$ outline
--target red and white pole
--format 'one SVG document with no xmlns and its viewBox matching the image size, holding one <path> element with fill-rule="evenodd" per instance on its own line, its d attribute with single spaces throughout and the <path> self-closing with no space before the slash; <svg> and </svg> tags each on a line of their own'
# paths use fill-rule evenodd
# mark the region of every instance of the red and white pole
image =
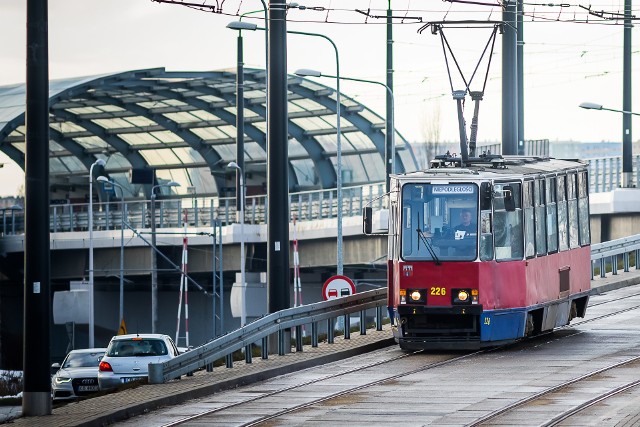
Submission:
<svg viewBox="0 0 640 427">
<path fill-rule="evenodd" d="M 189 347 L 188 309 L 188 282 L 187 277 L 188 255 L 188 245 L 187 230 L 188 216 L 186 208 L 184 214 L 183 231 L 184 229 L 182 260 L 182 271 L 180 285 L 177 319 L 176 336 L 175 343 L 178 344 L 180 325 L 180 320 L 182 308 L 182 301 L 183 293 L 184 291 L 185 313 L 185 339 L 186 347 Z"/>
</svg>

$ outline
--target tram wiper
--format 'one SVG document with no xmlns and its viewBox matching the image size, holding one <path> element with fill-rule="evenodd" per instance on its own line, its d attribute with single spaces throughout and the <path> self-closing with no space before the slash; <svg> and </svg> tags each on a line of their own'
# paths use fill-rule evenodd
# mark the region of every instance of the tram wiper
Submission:
<svg viewBox="0 0 640 427">
<path fill-rule="evenodd" d="M 434 260 L 436 265 L 440 265 L 441 263 L 439 259 L 436 254 L 431 242 L 428 241 L 428 240 L 420 228 L 417 228 L 416 230 L 419 238 L 418 243 L 418 251 L 419 249 L 419 243 L 421 239 L 424 242 L 427 249 Z"/>
</svg>

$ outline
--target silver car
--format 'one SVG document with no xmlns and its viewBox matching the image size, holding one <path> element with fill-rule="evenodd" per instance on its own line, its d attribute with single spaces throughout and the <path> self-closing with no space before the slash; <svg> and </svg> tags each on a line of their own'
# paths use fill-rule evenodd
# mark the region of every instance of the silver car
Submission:
<svg viewBox="0 0 640 427">
<path fill-rule="evenodd" d="M 98 381 L 100 390 L 106 390 L 115 388 L 122 384 L 142 379 L 148 377 L 148 363 L 161 363 L 176 357 L 179 352 L 173 341 L 169 336 L 161 334 L 131 334 L 127 335 L 114 336 L 109 343 L 106 354 L 99 366 Z"/>
<path fill-rule="evenodd" d="M 69 400 L 87 396 L 98 391 L 98 367 L 106 351 L 106 348 L 92 348 L 88 349 L 80 349 L 69 352 L 61 364 L 57 363 L 52 364 L 52 368 L 58 368 L 57 372 L 53 375 L 51 384 L 53 400 Z"/>
</svg>

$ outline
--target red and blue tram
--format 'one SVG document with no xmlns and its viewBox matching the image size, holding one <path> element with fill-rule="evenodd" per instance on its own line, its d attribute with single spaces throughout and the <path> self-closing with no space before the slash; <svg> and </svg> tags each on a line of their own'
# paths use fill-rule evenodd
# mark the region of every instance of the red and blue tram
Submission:
<svg viewBox="0 0 640 427">
<path fill-rule="evenodd" d="M 590 239 L 587 168 L 583 162 L 538 157 L 486 155 L 462 165 L 447 161 L 446 156 L 437 156 L 428 170 L 391 176 L 391 190 L 389 194 L 388 265 L 388 305 L 394 337 L 402 349 L 473 349 L 504 344 L 567 324 L 575 317 L 584 317 L 590 291 Z M 372 210 L 365 207 L 364 223 L 365 233 L 371 232 Z"/>
</svg>

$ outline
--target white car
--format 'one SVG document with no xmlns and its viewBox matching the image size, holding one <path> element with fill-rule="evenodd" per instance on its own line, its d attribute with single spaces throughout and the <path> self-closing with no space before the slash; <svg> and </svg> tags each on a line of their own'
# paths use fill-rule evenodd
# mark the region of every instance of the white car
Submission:
<svg viewBox="0 0 640 427">
<path fill-rule="evenodd" d="M 105 356 L 99 364 L 98 381 L 100 390 L 116 389 L 119 385 L 142 379 L 148 377 L 148 363 L 161 363 L 176 357 L 179 352 L 173 341 L 169 336 L 161 334 L 131 334 L 114 336 L 109 343 Z"/>
<path fill-rule="evenodd" d="M 105 348 L 92 348 L 88 349 L 79 349 L 70 351 L 61 364 L 55 362 L 51 367 L 58 369 L 52 378 L 52 396 L 53 400 L 69 400 L 87 396 L 98 391 L 98 367 L 107 349 Z"/>
</svg>

